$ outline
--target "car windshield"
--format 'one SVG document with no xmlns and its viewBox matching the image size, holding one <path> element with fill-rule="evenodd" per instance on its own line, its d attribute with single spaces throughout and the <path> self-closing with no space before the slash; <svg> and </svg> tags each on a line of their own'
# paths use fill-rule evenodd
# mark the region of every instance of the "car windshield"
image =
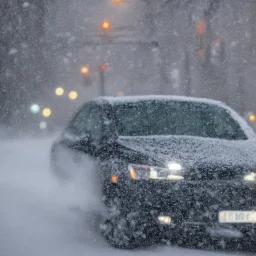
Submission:
<svg viewBox="0 0 256 256">
<path fill-rule="evenodd" d="M 171 101 L 144 101 L 119 104 L 113 107 L 116 120 L 117 133 L 121 136 L 140 136 L 163 135 L 182 135 L 206 137 L 233 140 L 243 140 L 247 139 L 243 131 L 237 121 L 232 118 L 228 110 L 214 105 L 204 103 Z"/>
</svg>

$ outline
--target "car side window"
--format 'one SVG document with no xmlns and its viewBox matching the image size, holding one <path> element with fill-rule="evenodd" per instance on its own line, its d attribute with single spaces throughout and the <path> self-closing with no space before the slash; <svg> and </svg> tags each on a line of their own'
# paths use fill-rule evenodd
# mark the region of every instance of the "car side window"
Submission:
<svg viewBox="0 0 256 256">
<path fill-rule="evenodd" d="M 213 117 L 213 126 L 214 126 L 218 137 L 222 137 L 225 139 L 235 139 L 239 138 L 242 139 L 245 137 L 243 132 L 237 121 L 232 118 L 228 112 L 221 112 L 223 113 L 219 113 Z M 222 116 L 222 118 L 219 118 L 219 116 Z"/>
<path fill-rule="evenodd" d="M 86 129 L 88 121 L 88 117 L 90 110 L 90 105 L 85 105 L 80 111 L 74 119 L 69 128 L 70 128 L 75 135 L 81 136 L 85 135 L 87 131 L 86 130 L 88 129 Z"/>
<path fill-rule="evenodd" d="M 102 129 L 102 110 L 100 106 L 94 105 L 93 105 L 88 116 L 87 124 L 86 125 L 86 129 L 89 133 L 91 136 L 92 144 L 96 146 L 99 145 L 101 139 Z"/>
</svg>

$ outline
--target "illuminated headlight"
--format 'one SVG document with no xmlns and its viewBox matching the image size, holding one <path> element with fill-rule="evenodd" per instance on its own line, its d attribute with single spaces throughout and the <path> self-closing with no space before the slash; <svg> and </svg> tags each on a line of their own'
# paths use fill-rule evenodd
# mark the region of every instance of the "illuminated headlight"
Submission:
<svg viewBox="0 0 256 256">
<path fill-rule="evenodd" d="M 256 182 L 256 173 L 255 172 L 251 172 L 253 173 L 250 173 L 246 175 L 245 175 L 243 179 L 244 179 L 244 181 L 252 182 Z"/>
<path fill-rule="evenodd" d="M 139 180 L 143 179 L 148 180 L 168 180 L 177 181 L 184 180 L 184 178 L 181 165 L 180 165 L 176 163 L 175 162 L 176 166 L 174 165 L 172 166 L 168 164 L 168 167 L 164 168 L 157 167 L 144 165 L 140 165 L 130 164 L 128 165 L 128 169 L 130 176 L 131 179 L 135 180 Z"/>
<path fill-rule="evenodd" d="M 181 164 L 175 162 L 171 162 L 169 163 L 168 164 L 168 169 L 172 171 L 181 171 L 182 169 L 182 168 Z"/>
</svg>

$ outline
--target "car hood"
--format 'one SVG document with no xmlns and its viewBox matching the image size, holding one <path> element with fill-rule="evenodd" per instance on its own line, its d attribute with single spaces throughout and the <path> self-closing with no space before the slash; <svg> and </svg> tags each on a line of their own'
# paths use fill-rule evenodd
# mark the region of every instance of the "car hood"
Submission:
<svg viewBox="0 0 256 256">
<path fill-rule="evenodd" d="M 132 150 L 147 156 L 149 159 L 153 159 L 155 163 L 157 163 L 162 166 L 173 161 L 179 162 L 187 169 L 210 168 L 220 168 L 225 166 L 227 168 L 242 170 L 256 170 L 256 141 L 249 140 L 239 141 L 232 141 L 197 137 L 185 136 L 148 136 L 146 137 L 119 137 L 118 143 Z"/>
</svg>

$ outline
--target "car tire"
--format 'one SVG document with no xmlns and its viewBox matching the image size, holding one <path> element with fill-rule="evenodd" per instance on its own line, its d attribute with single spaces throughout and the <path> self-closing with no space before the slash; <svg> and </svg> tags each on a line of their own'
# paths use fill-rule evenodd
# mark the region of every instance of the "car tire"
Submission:
<svg viewBox="0 0 256 256">
<path fill-rule="evenodd" d="M 120 206 L 121 206 L 120 201 L 115 197 L 112 202 L 108 201 L 107 217 L 104 217 L 100 225 L 100 229 L 103 236 L 108 242 L 111 246 L 121 249 L 133 249 L 151 244 L 152 244 L 152 234 L 153 224 L 145 214 L 143 214 L 139 211 L 123 211 Z"/>
</svg>

